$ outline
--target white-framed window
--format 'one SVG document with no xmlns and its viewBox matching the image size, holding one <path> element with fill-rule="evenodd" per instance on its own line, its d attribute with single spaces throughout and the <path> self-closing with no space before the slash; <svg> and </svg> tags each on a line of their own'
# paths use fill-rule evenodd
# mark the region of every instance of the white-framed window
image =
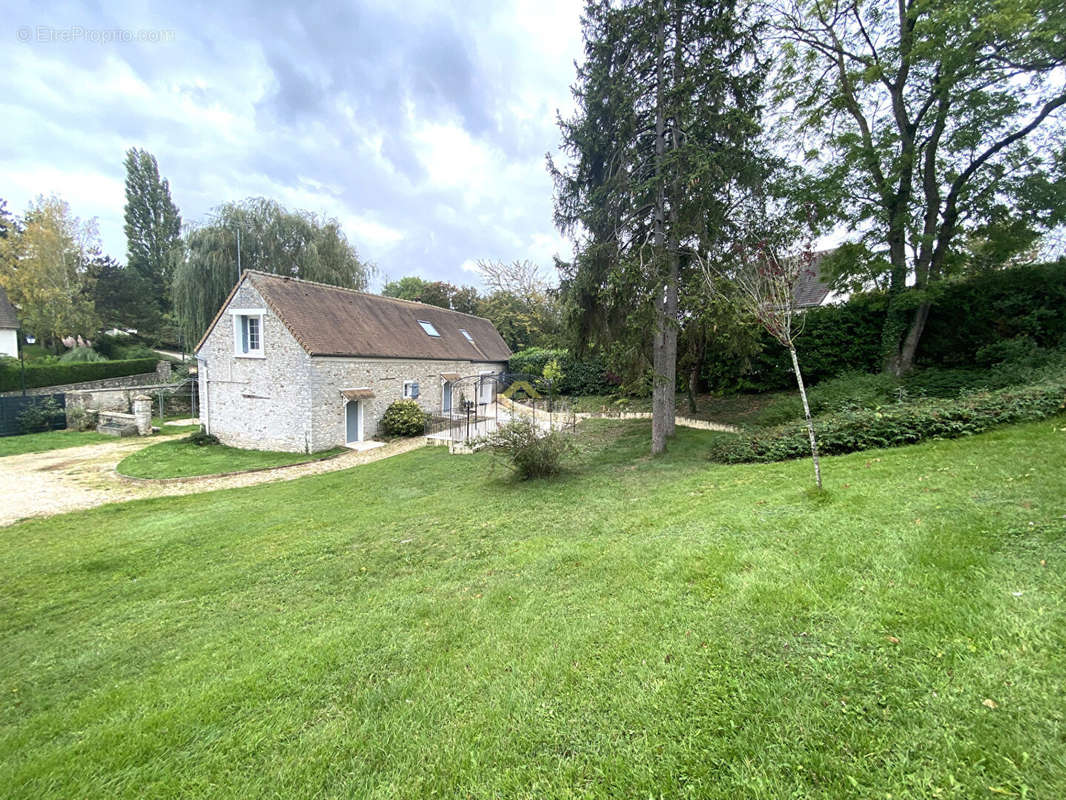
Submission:
<svg viewBox="0 0 1066 800">
<path fill-rule="evenodd" d="M 432 337 L 440 337 L 439 333 L 431 322 L 422 320 L 418 320 L 418 323 L 422 328 L 426 334 Z"/>
<path fill-rule="evenodd" d="M 263 340 L 264 333 L 263 322 L 265 309 L 230 309 L 233 320 L 234 344 L 234 352 L 236 356 L 243 357 L 260 358 L 264 357 Z"/>
<path fill-rule="evenodd" d="M 460 328 L 460 333 L 466 338 L 468 342 L 473 343 L 474 340 L 471 334 L 465 329 Z"/>
<path fill-rule="evenodd" d="M 403 395 L 404 399 L 417 399 L 419 396 L 419 385 L 417 381 L 405 381 L 403 385 Z"/>
</svg>

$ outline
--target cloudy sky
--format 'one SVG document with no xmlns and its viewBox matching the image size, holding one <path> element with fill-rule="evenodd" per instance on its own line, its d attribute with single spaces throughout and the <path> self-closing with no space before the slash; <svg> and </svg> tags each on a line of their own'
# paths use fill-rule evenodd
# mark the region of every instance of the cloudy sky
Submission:
<svg viewBox="0 0 1066 800">
<path fill-rule="evenodd" d="M 81 218 L 97 217 L 105 251 L 123 261 L 124 152 L 133 145 L 154 153 L 186 222 L 202 220 L 217 204 L 256 195 L 337 218 L 360 253 L 390 278 L 411 274 L 458 283 L 477 283 L 471 265 L 476 258 L 531 259 L 549 268 L 552 255 L 570 251 L 552 224 L 552 185 L 545 169 L 545 153 L 557 147 L 556 111 L 570 112 L 574 59 L 580 56 L 579 2 L 575 0 L 485 0 L 481 3 L 359 0 L 343 3 L 253 1 L 202 4 L 177 1 L 53 3 L 45 1 L 8 4 L 0 24 L 0 196 L 19 214 L 37 194 L 59 194 Z"/>
</svg>

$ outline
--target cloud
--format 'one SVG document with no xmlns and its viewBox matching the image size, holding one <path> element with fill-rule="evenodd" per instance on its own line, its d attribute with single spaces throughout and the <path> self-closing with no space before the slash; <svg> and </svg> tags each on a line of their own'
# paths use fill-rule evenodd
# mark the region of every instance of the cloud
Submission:
<svg viewBox="0 0 1066 800">
<path fill-rule="evenodd" d="M 0 131 L 0 171 L 9 178 L 0 193 L 17 210 L 40 192 L 55 192 L 68 199 L 79 217 L 98 216 L 106 251 L 122 258 L 123 156 L 129 146 L 145 147 L 155 155 L 186 221 L 200 220 L 219 203 L 260 195 L 338 219 L 361 253 L 394 278 L 408 273 L 469 284 L 472 274 L 463 267 L 480 258 L 531 259 L 549 267 L 552 253 L 569 249 L 552 227 L 551 182 L 544 168 L 544 153 L 556 147 L 555 109 L 570 110 L 574 59 L 580 54 L 579 5 L 566 0 L 486 4 L 472 11 L 464 4 L 366 2 L 344 8 L 322 3 L 245 2 L 227 5 L 119 2 L 103 10 L 56 3 L 23 3 L 8 12 L 7 42 L 0 50 L 0 110 L 7 123 Z M 89 30 L 170 31 L 169 40 L 153 42 L 17 42 L 13 33 L 24 26 L 76 26 Z"/>
</svg>

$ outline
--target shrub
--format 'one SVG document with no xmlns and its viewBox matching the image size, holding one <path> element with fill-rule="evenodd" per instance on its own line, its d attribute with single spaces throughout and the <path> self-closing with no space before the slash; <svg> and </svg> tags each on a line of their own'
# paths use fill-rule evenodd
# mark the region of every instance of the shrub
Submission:
<svg viewBox="0 0 1066 800">
<path fill-rule="evenodd" d="M 516 419 L 500 427 L 493 433 L 479 440 L 478 444 L 486 447 L 502 459 L 521 480 L 554 476 L 561 471 L 564 458 L 577 450 L 570 435 L 555 431 L 543 433 L 533 421 L 522 419 Z"/>
<path fill-rule="evenodd" d="M 513 373 L 544 377 L 546 368 L 556 376 L 553 380 L 553 389 L 556 394 L 569 395 L 601 395 L 611 393 L 617 389 L 616 384 L 611 381 L 600 358 L 592 356 L 580 359 L 573 357 L 568 350 L 532 347 L 522 350 L 512 356 L 507 369 Z M 549 366 L 554 361 L 554 367 Z"/>
<path fill-rule="evenodd" d="M 154 372 L 159 358 L 140 359 L 94 362 L 41 364 L 37 362 L 25 364 L 26 388 L 44 387 Z M 0 366 L 0 391 L 13 391 L 19 389 L 21 385 L 20 368 L 16 362 L 12 365 L 4 364 Z"/>
<path fill-rule="evenodd" d="M 207 446 L 220 444 L 218 438 L 201 430 L 181 439 L 182 442 L 193 444 L 197 446 Z"/>
<path fill-rule="evenodd" d="M 829 415 L 816 420 L 819 451 L 826 455 L 909 444 L 932 438 L 952 438 L 982 432 L 998 425 L 1042 419 L 1061 412 L 1066 408 L 1066 377 L 1034 385 L 966 395 L 950 402 L 927 400 L 885 407 L 879 410 L 866 409 Z M 805 428 L 797 423 L 717 440 L 711 447 L 711 460 L 725 463 L 770 462 L 809 456 L 809 444 Z"/>
<path fill-rule="evenodd" d="M 62 427 L 65 422 L 65 414 L 55 399 L 51 397 L 46 397 L 23 407 L 18 413 L 16 419 L 20 429 L 23 433 L 27 433 L 50 430 L 58 427 Z"/>
<path fill-rule="evenodd" d="M 66 411 L 66 416 L 67 428 L 76 431 L 86 431 L 96 427 L 98 416 L 98 411 L 81 407 L 68 407 Z"/>
<path fill-rule="evenodd" d="M 59 360 L 60 363 L 90 363 L 106 361 L 108 359 L 90 347 L 74 347 L 62 355 Z"/>
<path fill-rule="evenodd" d="M 414 436 L 423 434 L 428 416 L 414 400 L 398 400 L 390 404 L 382 418 L 381 425 L 384 432 L 390 436 Z"/>
<path fill-rule="evenodd" d="M 820 383 L 808 390 L 808 399 L 813 415 L 827 413 L 865 409 L 875 409 L 899 399 L 899 381 L 891 376 L 880 374 L 870 374 L 852 371 Z M 776 398 L 755 415 L 755 424 L 761 427 L 771 427 L 802 419 L 803 413 L 801 400 L 797 392 Z"/>
</svg>

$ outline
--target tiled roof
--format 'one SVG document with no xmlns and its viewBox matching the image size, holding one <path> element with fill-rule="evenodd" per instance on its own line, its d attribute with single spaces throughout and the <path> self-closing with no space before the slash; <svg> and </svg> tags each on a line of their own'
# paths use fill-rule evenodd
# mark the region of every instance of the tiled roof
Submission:
<svg viewBox="0 0 1066 800">
<path fill-rule="evenodd" d="M 0 328 L 5 329 L 17 329 L 19 325 L 17 319 L 16 310 L 10 302 L 4 289 L 0 286 Z"/>
<path fill-rule="evenodd" d="M 795 307 L 800 309 L 820 306 L 831 292 L 831 286 L 823 280 L 820 267 L 823 259 L 833 251 L 814 252 L 810 269 L 802 272 L 794 290 Z"/>
<path fill-rule="evenodd" d="M 248 270 L 245 276 L 307 352 L 316 356 L 333 356 L 434 359 L 483 362 L 508 360 L 511 352 L 491 322 L 485 319 L 425 304 L 380 296 L 303 280 Z M 440 336 L 428 335 L 419 322 L 428 322 Z M 471 342 L 461 331 L 469 332 Z"/>
</svg>

